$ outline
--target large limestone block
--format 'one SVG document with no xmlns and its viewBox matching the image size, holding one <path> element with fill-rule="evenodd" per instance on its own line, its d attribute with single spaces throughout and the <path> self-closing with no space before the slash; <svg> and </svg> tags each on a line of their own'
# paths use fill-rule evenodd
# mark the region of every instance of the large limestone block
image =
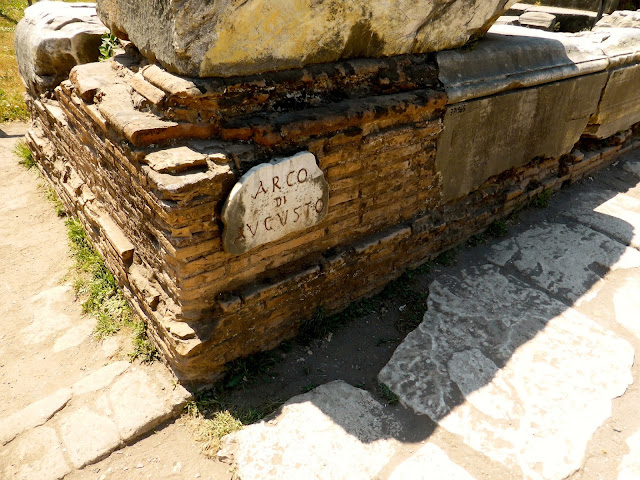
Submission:
<svg viewBox="0 0 640 480">
<path fill-rule="evenodd" d="M 602 3 L 603 12 L 608 13 L 613 12 L 618 6 L 620 0 L 604 0 L 603 2 L 600 0 L 520 0 L 520 3 L 546 6 L 563 8 L 581 10 L 586 10 L 598 12 Z"/>
<path fill-rule="evenodd" d="M 495 25 L 489 32 L 473 49 L 461 49 L 438 52 L 437 59 L 440 70 L 439 76 L 444 86 L 450 103 L 487 96 L 504 91 L 539 85 L 605 70 L 608 65 L 608 57 L 592 39 L 566 34 L 551 33 L 527 28 L 504 25 Z"/>
<path fill-rule="evenodd" d="M 640 28 L 640 11 L 617 11 L 605 16 L 596 24 L 595 30 L 598 30 L 608 28 Z"/>
<path fill-rule="evenodd" d="M 301 67 L 308 64 L 331 62 L 343 58 L 386 56 L 434 51 L 462 46 L 472 37 L 484 34 L 493 23 L 515 0 L 359 0 L 347 2 L 340 0 L 311 1 L 307 0 L 262 0 L 206 2 L 199 0 L 141 0 L 134 2 L 127 0 L 98 0 L 99 16 L 116 35 L 129 39 L 149 58 L 156 59 L 166 68 L 176 73 L 192 76 L 230 76 Z"/>
<path fill-rule="evenodd" d="M 36 3 L 25 10 L 25 15 L 16 28 L 15 41 L 15 49 L 21 77 L 30 93 L 36 95 L 52 90 L 68 77 L 70 71 L 75 65 L 94 62 L 98 59 L 102 35 L 109 31 L 97 17 L 94 4 L 84 3 L 66 3 L 53 1 Z"/>
<path fill-rule="evenodd" d="M 585 134 L 599 139 L 604 139 L 630 127 L 640 121 L 640 56 L 640 28 L 598 28 L 597 31 L 584 34 L 583 38 L 591 40 L 596 47 L 601 49 L 608 56 L 610 74 L 597 110 L 590 120 Z"/>
<path fill-rule="evenodd" d="M 480 186 L 491 177 L 511 168 L 523 166 L 537 157 L 557 158 L 570 152 L 584 130 L 590 117 L 596 110 L 601 93 L 608 76 L 605 71 L 559 82 L 514 91 L 448 106 L 444 120 L 444 128 L 438 143 L 435 165 L 442 176 L 443 200 L 448 201 L 462 197 Z"/>
</svg>

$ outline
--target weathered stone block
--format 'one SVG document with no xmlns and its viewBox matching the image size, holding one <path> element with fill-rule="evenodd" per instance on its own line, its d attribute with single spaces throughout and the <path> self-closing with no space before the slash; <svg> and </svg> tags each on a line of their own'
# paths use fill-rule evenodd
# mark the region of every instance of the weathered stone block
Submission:
<svg viewBox="0 0 640 480">
<path fill-rule="evenodd" d="M 439 52 L 438 57 L 442 79 L 449 98 L 449 105 L 444 119 L 443 132 L 439 139 L 436 159 L 437 167 L 442 176 L 444 202 L 465 196 L 478 187 L 490 177 L 513 167 L 522 166 L 537 157 L 558 157 L 570 152 L 582 134 L 592 113 L 596 111 L 602 90 L 609 76 L 605 71 L 609 63 L 607 56 L 588 40 L 567 35 L 555 34 L 511 26 L 496 27 L 473 51 Z"/>
<path fill-rule="evenodd" d="M 19 72 L 28 90 L 35 95 L 52 90 L 68 77 L 70 71 L 75 65 L 98 61 L 101 35 L 109 31 L 97 17 L 94 4 L 53 2 L 37 3 L 27 8 L 24 17 L 17 26 L 15 36 L 15 51 L 18 58 Z"/>
<path fill-rule="evenodd" d="M 618 6 L 619 0 L 538 0 L 520 0 L 520 3 L 546 6 L 580 10 L 586 10 L 598 12 L 602 5 L 603 13 L 612 13 Z"/>
<path fill-rule="evenodd" d="M 585 134 L 591 137 L 602 139 L 612 136 L 621 131 L 628 129 L 634 124 L 640 121 L 640 74 L 640 29 L 621 29 L 603 28 L 584 36 L 591 39 L 595 45 L 602 49 L 609 59 L 609 77 L 597 109 L 590 119 Z"/>
<path fill-rule="evenodd" d="M 302 67 L 309 64 L 332 62 L 343 58 L 388 56 L 411 53 L 422 53 L 463 46 L 471 37 L 483 35 L 490 26 L 516 0 L 422 0 L 418 1 L 362 0 L 347 2 L 340 0 L 313 2 L 289 0 L 252 0 L 238 4 L 192 0 L 178 2 L 150 0 L 98 0 L 99 16 L 116 35 L 131 40 L 145 56 L 158 61 L 171 72 L 198 77 L 226 77 Z"/>
</svg>

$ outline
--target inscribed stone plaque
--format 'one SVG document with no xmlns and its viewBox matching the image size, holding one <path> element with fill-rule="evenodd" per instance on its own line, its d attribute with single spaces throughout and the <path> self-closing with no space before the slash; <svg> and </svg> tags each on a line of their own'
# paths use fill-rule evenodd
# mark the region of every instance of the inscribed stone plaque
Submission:
<svg viewBox="0 0 640 480">
<path fill-rule="evenodd" d="M 222 219 L 225 225 L 223 233 L 223 245 L 226 252 L 234 254 L 242 254 L 260 245 L 278 240 L 288 234 L 305 229 L 317 224 L 326 216 L 328 209 L 329 188 L 322 172 L 317 165 L 314 155 L 308 152 L 302 152 L 288 158 L 280 159 L 251 168 L 234 187 L 223 208 Z"/>
</svg>

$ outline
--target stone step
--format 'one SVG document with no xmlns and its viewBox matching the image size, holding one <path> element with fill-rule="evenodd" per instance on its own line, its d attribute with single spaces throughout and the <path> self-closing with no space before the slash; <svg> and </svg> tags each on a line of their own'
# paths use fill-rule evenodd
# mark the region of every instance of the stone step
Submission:
<svg viewBox="0 0 640 480">
<path fill-rule="evenodd" d="M 134 366 L 126 362 L 120 361 L 105 366 L 79 380 L 69 388 L 64 388 L 50 396 L 38 401 L 7 417 L 0 419 L 0 440 L 3 446 L 0 452 L 0 477 L 21 479 L 58 480 L 73 470 L 96 462 L 165 421 L 180 413 L 191 395 L 184 388 L 174 383 L 168 371 L 161 365 L 146 367 Z"/>
</svg>

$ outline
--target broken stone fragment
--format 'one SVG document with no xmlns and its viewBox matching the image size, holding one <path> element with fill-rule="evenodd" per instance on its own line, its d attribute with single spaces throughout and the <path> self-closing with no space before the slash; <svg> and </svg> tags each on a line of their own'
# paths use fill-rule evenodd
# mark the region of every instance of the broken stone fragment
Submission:
<svg viewBox="0 0 640 480">
<path fill-rule="evenodd" d="M 372 0 L 305 2 L 290 0 L 252 0 L 241 2 L 203 2 L 199 0 L 176 2 L 165 0 L 97 0 L 99 16 L 118 37 L 131 40 L 146 57 L 161 64 L 172 72 L 195 77 L 225 77 L 296 68 L 311 64 L 330 62 L 343 58 L 376 57 L 435 51 L 463 46 L 471 37 L 483 35 L 491 25 L 515 0 Z"/>
<path fill-rule="evenodd" d="M 15 48 L 20 74 L 29 92 L 35 96 L 52 90 L 68 77 L 70 70 L 76 65 L 98 61 L 101 35 L 109 31 L 98 19 L 94 4 L 51 2 L 35 3 L 25 10 L 25 15 L 16 28 L 15 41 Z"/>
</svg>

